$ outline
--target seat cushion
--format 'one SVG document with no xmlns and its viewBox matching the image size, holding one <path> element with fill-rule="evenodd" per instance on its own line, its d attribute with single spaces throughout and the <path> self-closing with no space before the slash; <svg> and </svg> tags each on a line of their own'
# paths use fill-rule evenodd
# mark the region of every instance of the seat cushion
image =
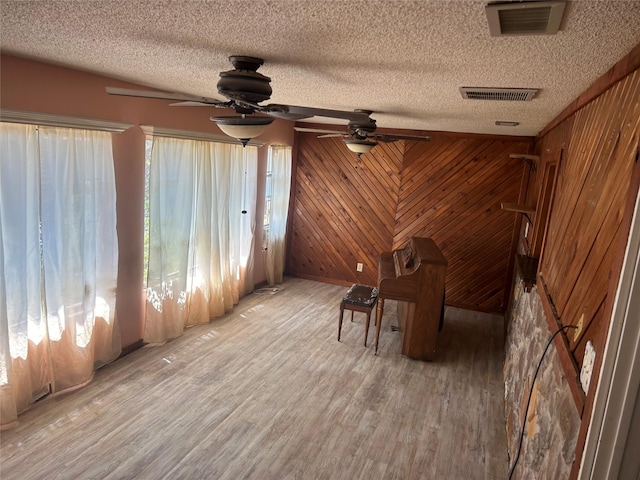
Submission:
<svg viewBox="0 0 640 480">
<path fill-rule="evenodd" d="M 357 305 L 365 307 L 373 306 L 377 300 L 378 294 L 377 288 L 358 284 L 354 284 L 349 289 L 343 298 L 343 302 L 347 304 Z"/>
</svg>

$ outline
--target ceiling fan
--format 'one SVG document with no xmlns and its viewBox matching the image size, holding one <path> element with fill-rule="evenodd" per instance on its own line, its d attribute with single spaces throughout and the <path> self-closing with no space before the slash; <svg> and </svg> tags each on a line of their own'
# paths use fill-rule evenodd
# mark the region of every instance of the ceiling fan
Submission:
<svg viewBox="0 0 640 480">
<path fill-rule="evenodd" d="M 334 130 L 329 130 L 300 127 L 293 127 L 297 131 L 323 134 L 317 138 L 343 137 L 345 143 L 350 150 L 354 152 L 360 157 L 363 153 L 367 153 L 379 142 L 394 142 L 400 140 L 410 140 L 429 141 L 430 137 L 426 136 L 412 135 L 375 133 L 376 127 L 376 121 L 368 116 L 373 112 L 365 110 L 357 110 L 355 111 L 367 115 L 366 120 L 362 121 L 358 120 L 350 120 L 347 126 L 349 132 L 338 132 Z"/>
<path fill-rule="evenodd" d="M 241 116 L 210 117 L 224 133 L 240 140 L 244 147 L 252 137 L 253 138 L 261 134 L 274 119 L 269 117 L 281 118 L 294 121 L 317 116 L 349 120 L 359 125 L 366 125 L 373 121 L 369 116 L 373 112 L 361 110 L 347 111 L 279 104 L 259 104 L 269 99 L 272 93 L 270 78 L 256 71 L 264 63 L 263 59 L 247 56 L 231 56 L 229 59 L 234 68 L 228 71 L 221 72 L 217 87 L 218 92 L 225 100 L 173 92 L 140 90 L 112 87 L 106 87 L 107 94 L 114 95 L 173 100 L 181 102 L 171 105 L 184 106 L 210 106 L 222 108 L 232 108 Z M 258 112 L 269 116 L 249 116 Z"/>
</svg>

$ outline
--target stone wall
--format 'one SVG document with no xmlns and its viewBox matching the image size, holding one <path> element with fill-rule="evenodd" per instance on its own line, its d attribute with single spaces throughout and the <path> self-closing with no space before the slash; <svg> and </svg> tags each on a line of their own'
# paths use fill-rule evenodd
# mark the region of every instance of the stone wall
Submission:
<svg viewBox="0 0 640 480">
<path fill-rule="evenodd" d="M 575 456 L 575 449 L 581 421 L 554 344 L 548 350 L 542 364 L 535 383 L 528 412 L 521 452 L 513 478 L 526 479 L 561 479 L 568 478 Z M 505 345 L 506 352 L 504 369 L 505 389 L 505 410 L 507 422 L 507 437 L 510 468 L 517 454 L 520 433 L 533 377 L 541 355 L 553 333 L 549 329 L 536 286 L 529 292 L 524 292 L 520 276 L 516 273 L 509 325 Z"/>
</svg>

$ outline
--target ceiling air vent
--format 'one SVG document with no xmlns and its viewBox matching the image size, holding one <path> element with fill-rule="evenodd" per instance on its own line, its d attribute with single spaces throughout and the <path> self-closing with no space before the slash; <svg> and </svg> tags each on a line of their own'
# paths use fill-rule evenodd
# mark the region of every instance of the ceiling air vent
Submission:
<svg viewBox="0 0 640 480">
<path fill-rule="evenodd" d="M 533 35 L 545 35 L 556 34 L 560 27 L 565 7 L 565 1 L 519 1 L 515 2 L 495 3 L 485 6 L 490 31 L 492 36 Z"/>
<path fill-rule="evenodd" d="M 497 88 L 475 87 L 460 87 L 460 91 L 464 99 L 481 100 L 517 101 L 529 101 L 533 99 L 538 90 L 537 89 L 523 88 Z"/>
</svg>

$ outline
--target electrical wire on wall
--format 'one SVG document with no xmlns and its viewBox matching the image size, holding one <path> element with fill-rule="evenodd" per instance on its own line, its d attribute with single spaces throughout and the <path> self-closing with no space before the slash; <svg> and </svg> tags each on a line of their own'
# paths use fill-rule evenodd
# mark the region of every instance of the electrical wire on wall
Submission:
<svg viewBox="0 0 640 480">
<path fill-rule="evenodd" d="M 528 398 L 523 417 L 523 420 L 519 440 L 518 448 L 514 462 L 510 470 L 508 478 L 511 480 L 518 462 L 520 456 L 525 428 L 530 404 L 536 379 L 543 361 L 547 352 L 555 337 L 561 332 L 566 329 L 578 327 L 571 325 L 567 325 L 559 328 L 551 337 L 547 343 L 539 361 L 532 380 Z"/>
</svg>

